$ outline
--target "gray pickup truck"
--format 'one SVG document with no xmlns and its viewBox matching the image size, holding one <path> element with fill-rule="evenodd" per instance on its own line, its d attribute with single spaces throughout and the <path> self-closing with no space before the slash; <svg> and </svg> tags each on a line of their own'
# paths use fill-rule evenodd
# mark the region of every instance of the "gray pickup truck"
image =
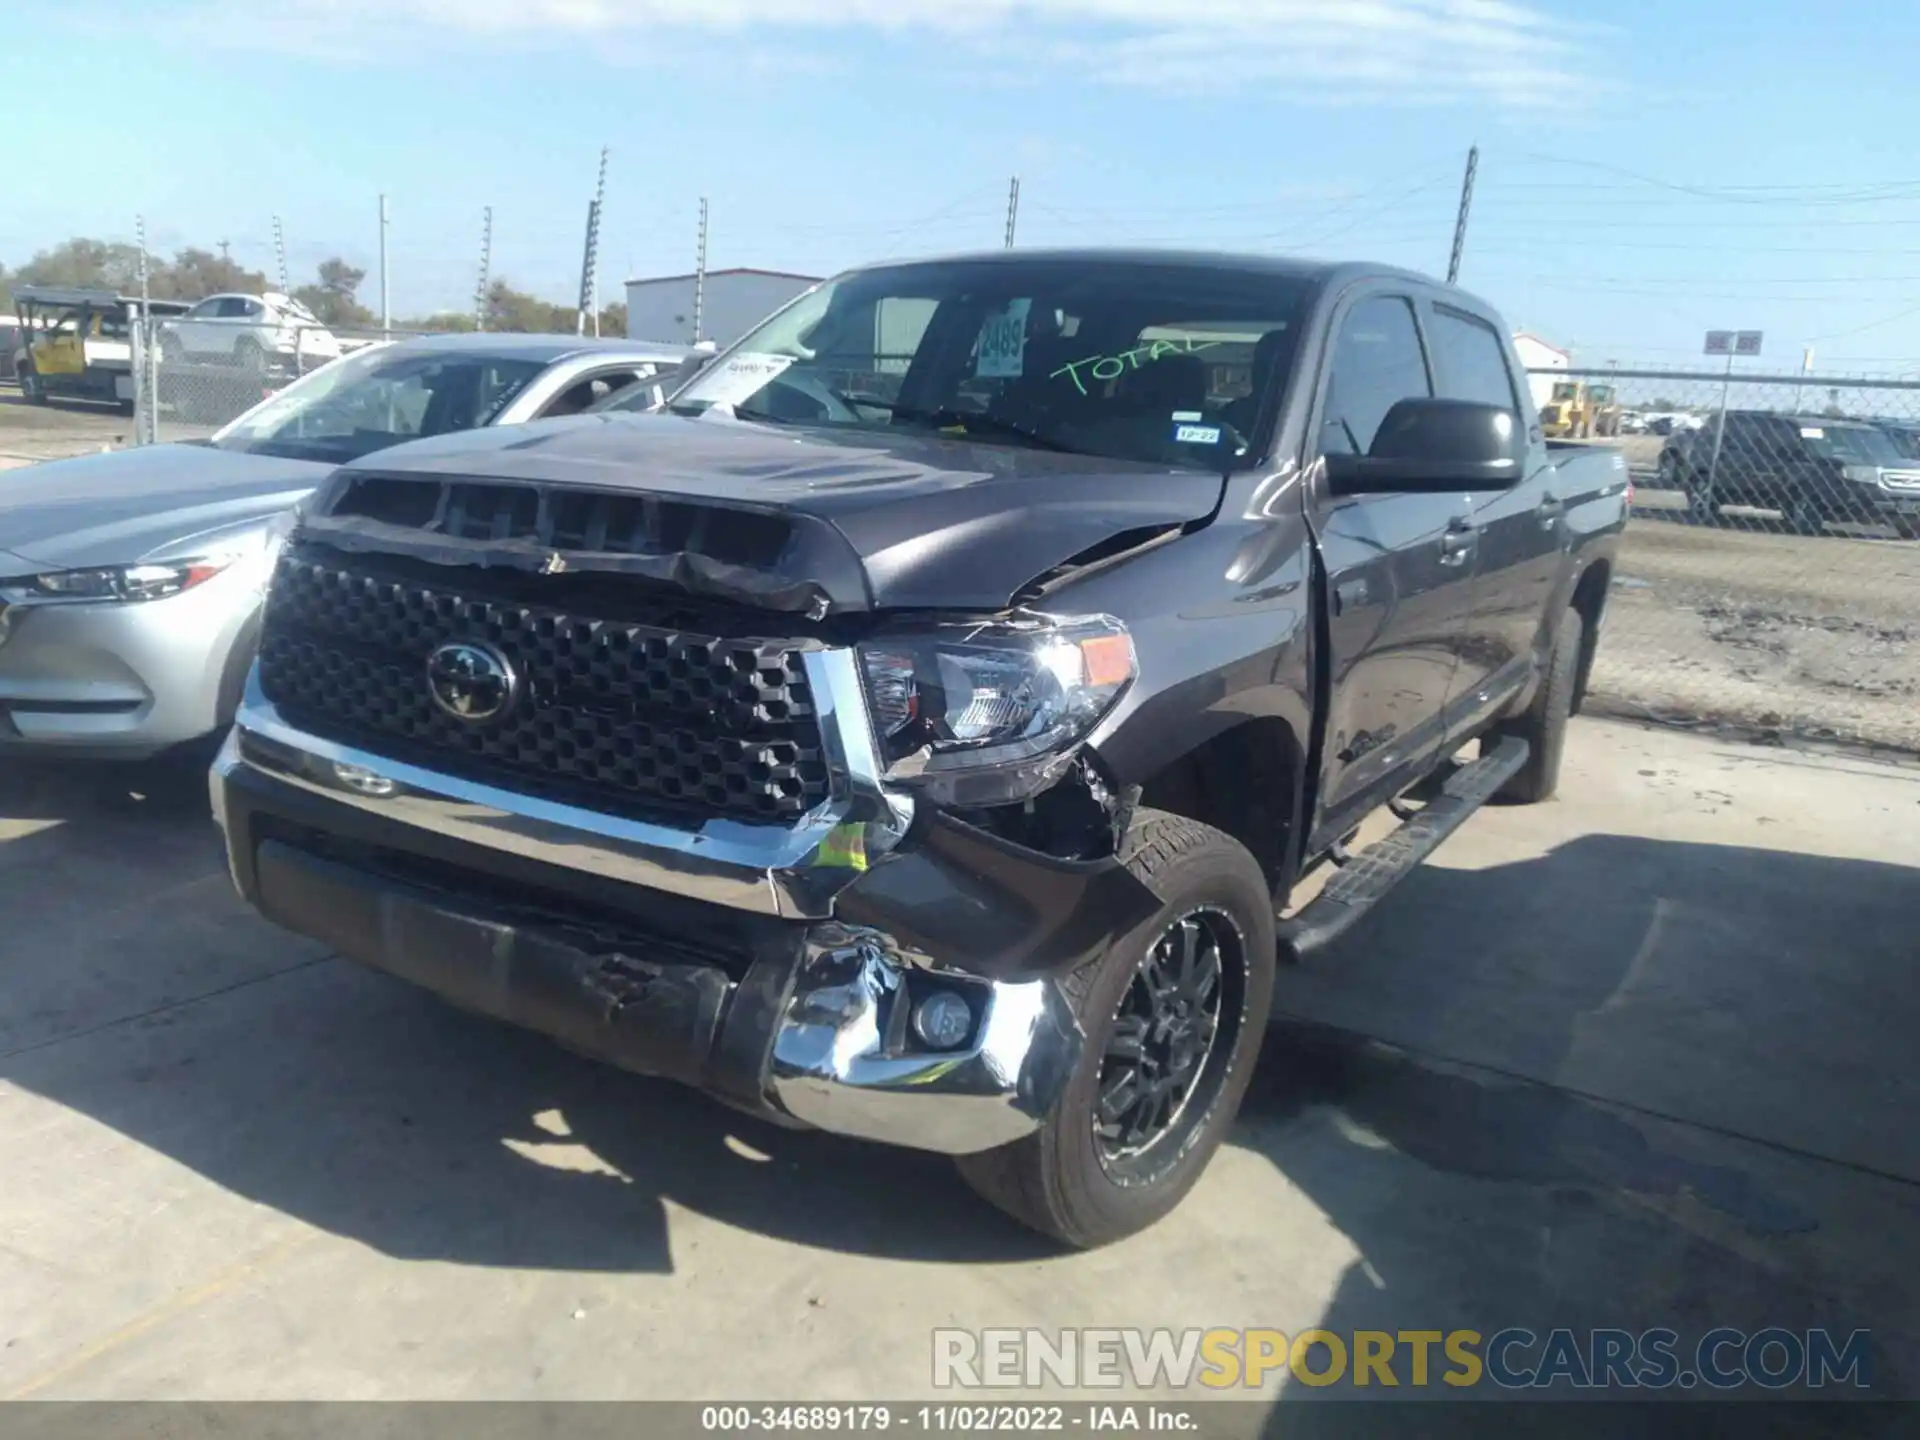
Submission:
<svg viewBox="0 0 1920 1440">
<path fill-rule="evenodd" d="M 417 442 L 342 467 L 315 494 L 277 562 L 257 665 L 211 786 L 239 889 L 268 916 L 360 960 L 626 1069 L 680 1079 L 771 1120 L 949 1154 L 981 1194 L 1071 1245 L 1096 1245 L 1147 1226 L 1179 1202 L 1228 1133 L 1262 1042 L 1277 962 L 1306 958 L 1346 930 L 1486 800 L 1548 798 L 1594 656 L 1630 488 L 1620 455 L 1543 441 L 1504 324 L 1468 294 L 1398 270 L 1192 254 L 1014 252 L 856 270 L 813 289 L 705 366 L 655 413 L 596 415 Z M 1398 828 L 1361 849 L 1361 822 L 1390 806 Z"/>
</svg>

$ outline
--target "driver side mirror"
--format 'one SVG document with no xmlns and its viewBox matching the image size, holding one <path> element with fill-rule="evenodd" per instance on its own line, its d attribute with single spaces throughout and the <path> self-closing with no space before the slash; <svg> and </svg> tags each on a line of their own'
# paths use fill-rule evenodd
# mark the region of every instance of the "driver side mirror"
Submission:
<svg viewBox="0 0 1920 1440">
<path fill-rule="evenodd" d="M 1323 460 L 1331 492 L 1336 495 L 1506 490 L 1522 479 L 1527 449 L 1526 428 L 1510 408 L 1466 401 L 1417 397 L 1396 402 L 1383 421 L 1367 455 L 1327 454 Z"/>
</svg>

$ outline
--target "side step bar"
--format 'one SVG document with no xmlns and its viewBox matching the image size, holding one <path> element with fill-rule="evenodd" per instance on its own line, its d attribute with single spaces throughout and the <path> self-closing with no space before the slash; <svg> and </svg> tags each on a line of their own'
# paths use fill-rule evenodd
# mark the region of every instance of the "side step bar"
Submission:
<svg viewBox="0 0 1920 1440">
<path fill-rule="evenodd" d="M 1458 768 L 1445 781 L 1437 797 L 1385 837 L 1355 854 L 1328 882 L 1322 892 L 1293 916 L 1280 920 L 1278 930 L 1282 957 L 1300 960 L 1323 948 L 1348 931 L 1381 899 L 1447 839 L 1529 761 L 1530 747 L 1525 740 L 1508 736 L 1481 757 Z"/>
</svg>

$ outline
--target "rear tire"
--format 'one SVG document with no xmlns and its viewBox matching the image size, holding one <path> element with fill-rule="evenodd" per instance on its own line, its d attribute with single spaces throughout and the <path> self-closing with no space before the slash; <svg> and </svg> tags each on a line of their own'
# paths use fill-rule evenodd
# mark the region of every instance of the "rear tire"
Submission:
<svg viewBox="0 0 1920 1440">
<path fill-rule="evenodd" d="M 1546 673 L 1528 711 L 1497 728 L 1496 735 L 1523 738 L 1531 747 L 1527 764 L 1506 782 L 1495 798 L 1511 803 L 1530 804 L 1546 801 L 1557 792 L 1565 746 L 1566 732 L 1577 690 L 1585 635 L 1585 621 L 1579 610 L 1569 607 L 1560 616 Z"/>
<path fill-rule="evenodd" d="M 1245 846 L 1214 828 L 1167 812 L 1140 810 L 1121 849 L 1121 860 L 1163 903 L 1154 917 L 1060 983 L 1086 1038 L 1082 1054 L 1054 1111 L 1036 1133 L 992 1151 L 957 1158 L 960 1174 L 980 1195 L 1024 1224 L 1078 1249 L 1100 1246 L 1146 1229 L 1172 1211 L 1198 1181 L 1238 1114 L 1267 1025 L 1276 959 L 1274 908 L 1269 882 Z M 1142 1094 L 1142 1076 L 1158 1077 L 1170 1112 L 1161 1123 L 1146 1123 L 1156 1107 L 1115 1108 L 1126 1096 Z M 1205 998 L 1168 984 L 1183 974 L 1212 974 L 1210 1026 Z M 1183 940 L 1193 939 L 1191 971 L 1182 971 Z M 1203 1022 L 1182 1030 L 1182 1012 Z"/>
<path fill-rule="evenodd" d="M 43 383 L 34 366 L 30 362 L 19 372 L 19 382 L 23 397 L 29 404 L 42 405 L 48 404 L 48 397 Z"/>
</svg>

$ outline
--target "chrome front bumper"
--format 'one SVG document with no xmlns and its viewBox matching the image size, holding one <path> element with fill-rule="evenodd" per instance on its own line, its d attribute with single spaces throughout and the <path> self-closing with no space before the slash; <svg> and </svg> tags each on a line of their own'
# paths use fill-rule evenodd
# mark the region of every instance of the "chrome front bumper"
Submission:
<svg viewBox="0 0 1920 1440">
<path fill-rule="evenodd" d="M 850 655 L 829 651 L 809 658 L 833 784 L 822 810 L 791 827 L 713 820 L 692 831 L 618 818 L 403 765 L 298 731 L 251 684 L 237 724 L 212 772 L 212 797 L 239 890 L 270 918 L 331 943 L 337 951 L 628 1069 L 678 1078 L 777 1120 L 924 1150 L 963 1155 L 1030 1134 L 1055 1107 L 1084 1042 L 1057 979 L 1146 916 L 1157 902 L 1111 862 L 1064 862 L 1022 851 L 938 815 L 915 826 L 912 803 L 883 789 Z M 568 896 L 589 892 L 680 908 L 672 939 L 581 944 L 570 933 Z M 302 845 L 337 850 L 335 839 L 377 854 L 432 855 L 456 888 L 412 892 L 404 881 L 353 870 L 355 859 L 301 854 Z M 975 1019 L 969 1040 L 950 1051 L 928 1048 L 910 1030 L 911 1009 L 935 989 L 963 994 Z M 701 963 L 701 934 L 752 931 L 751 958 L 723 969 Z M 537 918 L 501 913 L 491 902 L 512 885 L 560 897 Z"/>
</svg>

